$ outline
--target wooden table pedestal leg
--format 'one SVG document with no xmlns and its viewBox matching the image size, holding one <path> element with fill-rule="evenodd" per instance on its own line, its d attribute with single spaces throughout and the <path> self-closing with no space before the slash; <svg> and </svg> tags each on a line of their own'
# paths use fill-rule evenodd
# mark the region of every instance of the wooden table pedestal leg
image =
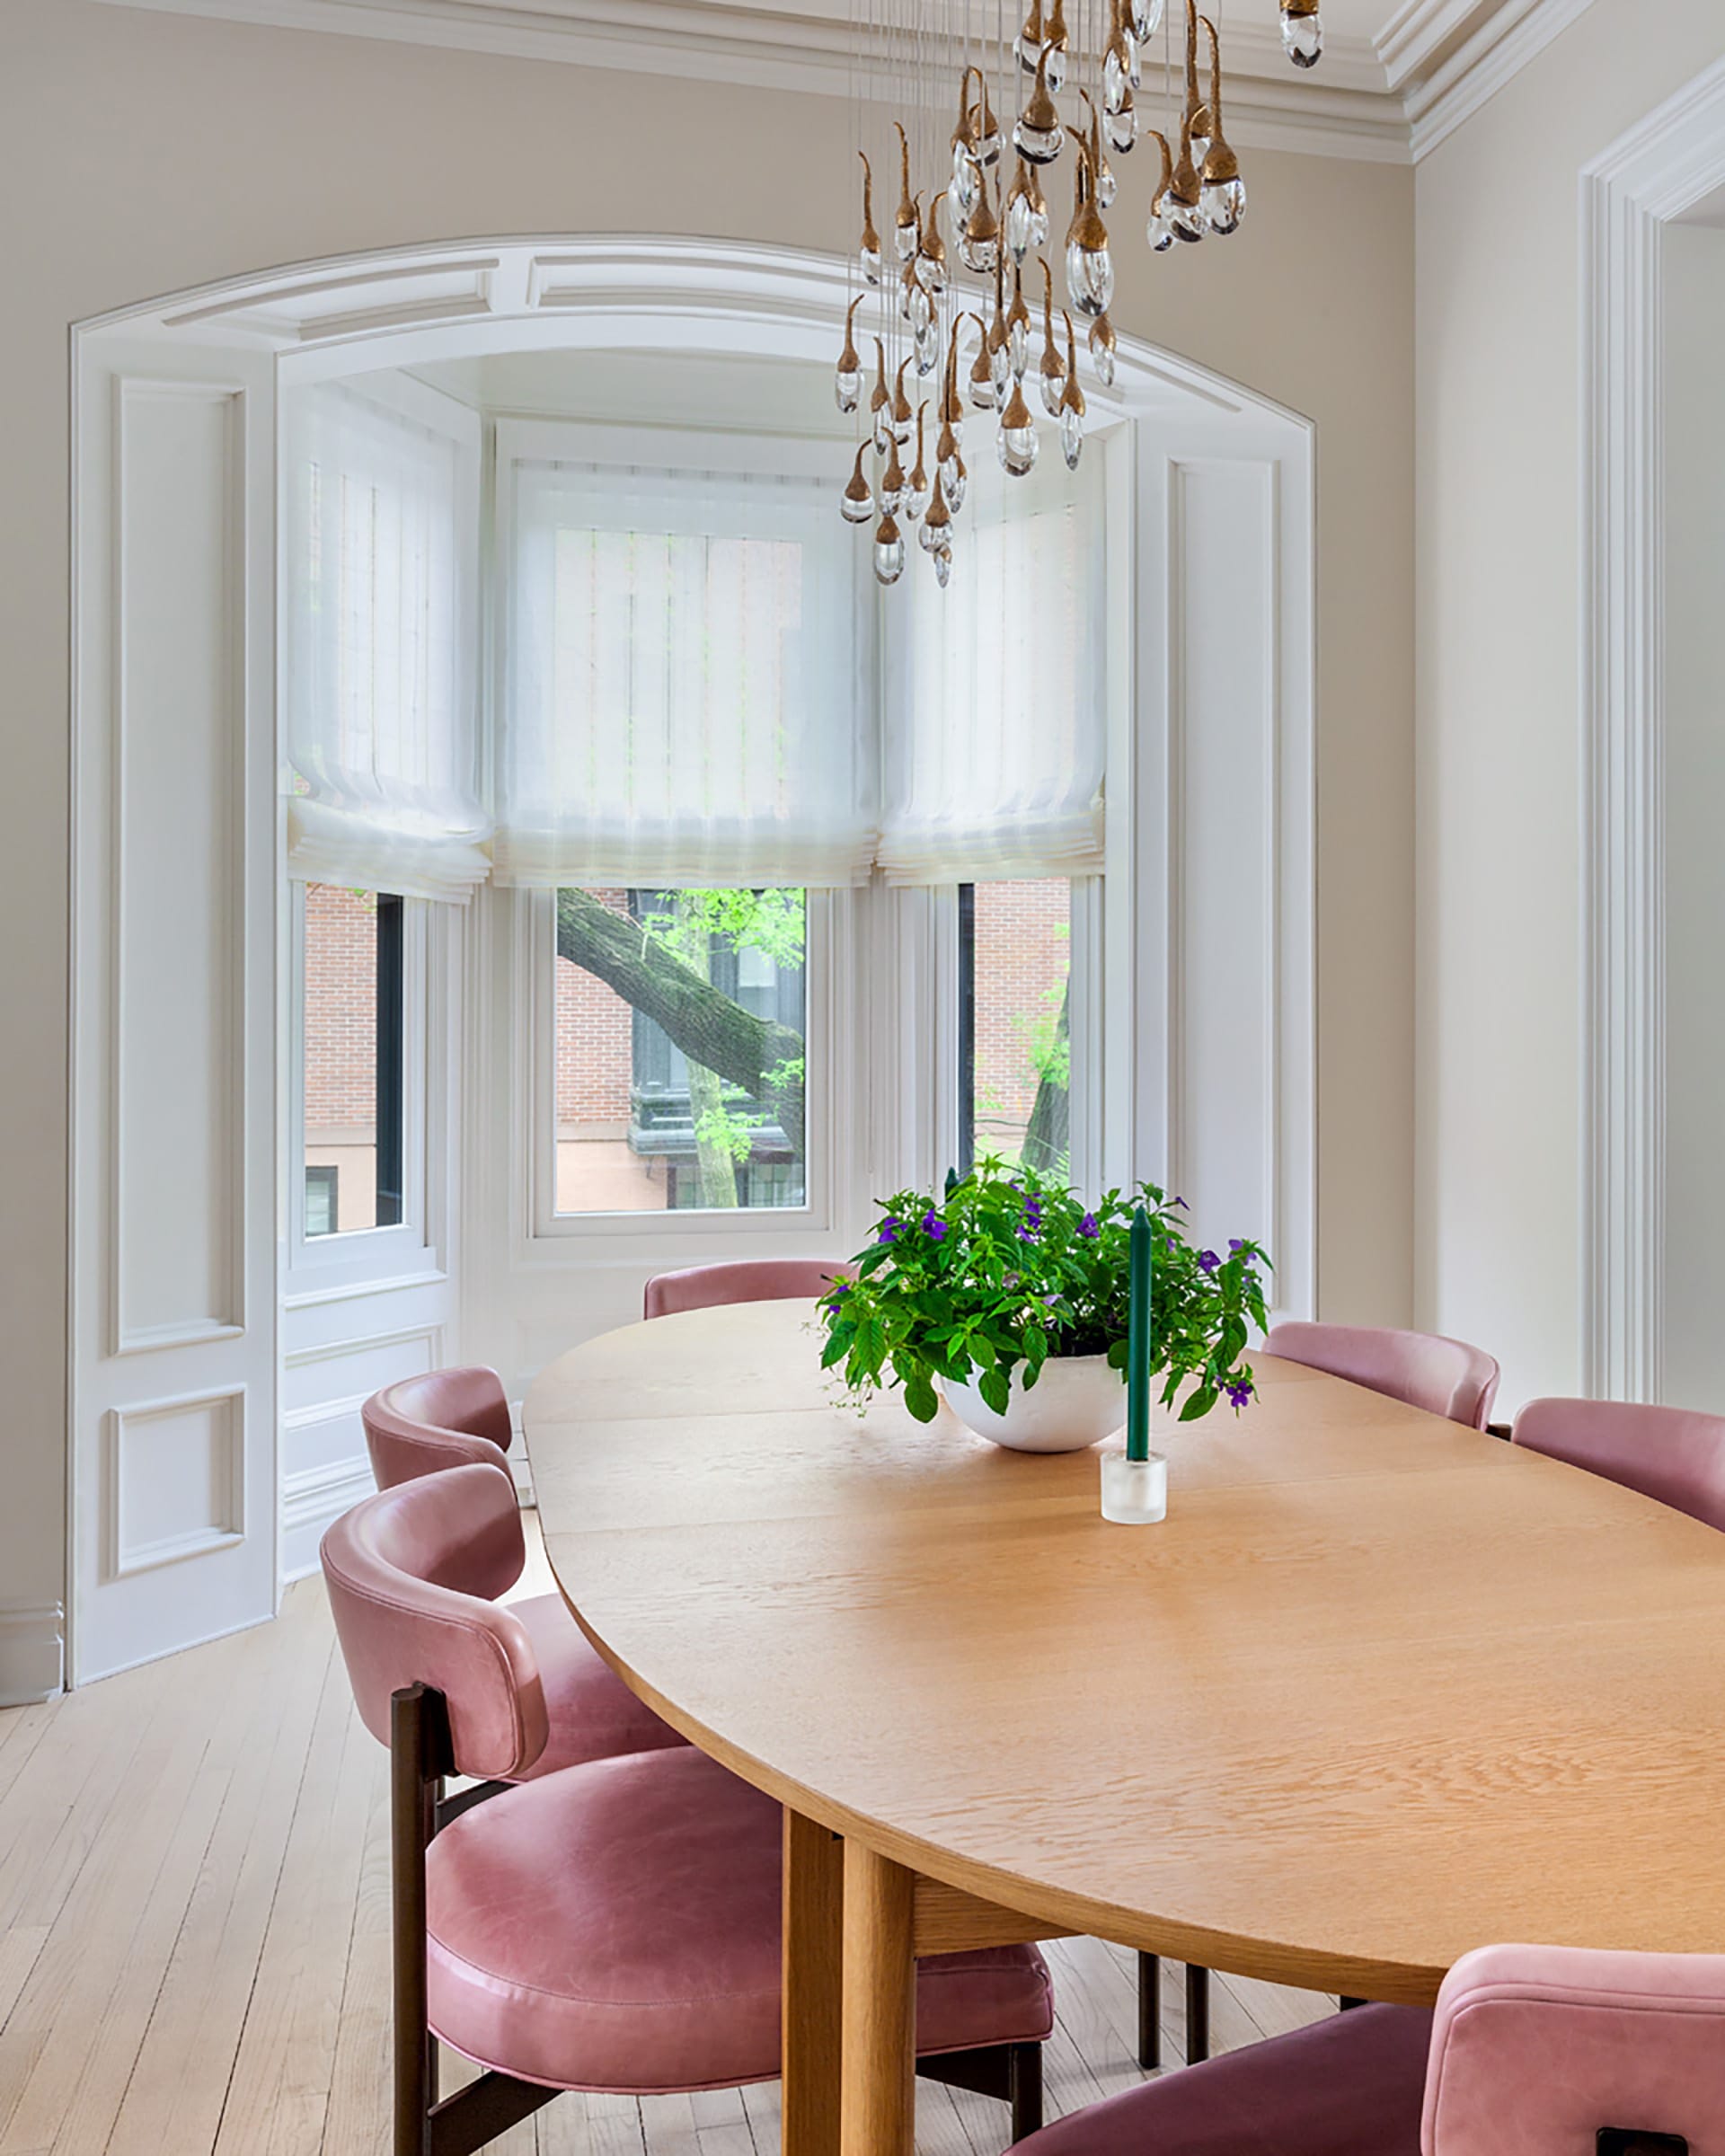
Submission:
<svg viewBox="0 0 1725 2156">
<path fill-rule="evenodd" d="M 844 2156 L 914 2156 L 916 1976 L 913 1873 L 854 1841 L 845 1843 L 843 1997 L 843 2085 L 840 2145 Z"/>
<path fill-rule="evenodd" d="M 784 1815 L 783 1912 L 782 2008 L 783 2076 L 783 2156 L 840 2156 L 840 2121 L 845 1842 L 830 1830 L 786 1808 Z"/>
</svg>

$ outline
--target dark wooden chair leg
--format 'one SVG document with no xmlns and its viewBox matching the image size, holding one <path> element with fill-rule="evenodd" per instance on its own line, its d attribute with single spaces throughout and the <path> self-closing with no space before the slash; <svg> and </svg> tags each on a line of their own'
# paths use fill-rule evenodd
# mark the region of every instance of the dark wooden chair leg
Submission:
<svg viewBox="0 0 1725 2156">
<path fill-rule="evenodd" d="M 420 1683 L 393 1694 L 391 1725 L 394 2156 L 470 2156 L 553 2099 L 558 2091 L 490 2071 L 445 2100 L 438 2101 L 437 2046 L 428 2019 L 426 1854 L 438 1827 L 505 1786 L 486 1783 L 445 1802 L 441 1784 L 452 1763 L 447 1710 L 441 1694 Z"/>
<path fill-rule="evenodd" d="M 1203 1967 L 1187 1965 L 1185 1976 L 1186 2062 L 1190 2065 L 1203 2062 L 1209 2057 L 1209 1972 Z"/>
<path fill-rule="evenodd" d="M 1009 2063 L 1009 2099 L 1011 2104 L 1013 2141 L 1016 2143 L 1042 2128 L 1043 2119 L 1042 2046 L 1039 2043 L 1022 2043 L 1011 2046 Z"/>
<path fill-rule="evenodd" d="M 1160 2010 L 1160 1957 L 1141 1951 L 1137 1954 L 1138 1999 L 1137 2063 L 1146 2072 L 1161 2069 L 1163 2062 Z"/>
</svg>

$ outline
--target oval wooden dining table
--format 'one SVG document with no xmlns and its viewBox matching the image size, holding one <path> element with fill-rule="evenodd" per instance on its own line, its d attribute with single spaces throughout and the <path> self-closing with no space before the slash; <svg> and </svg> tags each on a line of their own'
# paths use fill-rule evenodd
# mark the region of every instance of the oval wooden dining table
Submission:
<svg viewBox="0 0 1725 2156">
<path fill-rule="evenodd" d="M 684 1313 L 601 1336 L 550 1364 L 527 1396 L 525 1425 L 546 1548 L 569 1606 L 602 1655 L 666 1719 L 785 1807 L 785 2156 L 907 2156 L 912 2146 L 914 1955 L 1081 1932 L 1243 1975 L 1376 1999 L 1425 2003 L 1462 1951 L 1495 1940 L 1717 1953 L 1725 1946 L 1725 1536 L 1619 1487 L 1298 1365 L 1261 1357 L 1256 1403 L 1156 1434 L 1172 1462 L 1169 1518 L 1158 1527 L 1111 1526 L 1100 1517 L 1098 1454 L 1019 1456 L 975 1438 L 948 1412 L 919 1427 L 889 1394 L 860 1417 L 818 1370 L 819 1336 L 806 1304 L 759 1303 Z"/>
</svg>

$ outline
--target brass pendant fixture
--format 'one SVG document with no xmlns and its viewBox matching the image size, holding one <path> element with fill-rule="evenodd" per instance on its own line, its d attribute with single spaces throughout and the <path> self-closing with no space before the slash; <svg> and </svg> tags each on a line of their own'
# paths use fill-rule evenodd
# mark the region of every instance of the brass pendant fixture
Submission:
<svg viewBox="0 0 1725 2156">
<path fill-rule="evenodd" d="M 907 524 L 944 587 L 953 571 L 953 530 L 969 487 L 961 445 L 968 410 L 993 415 L 997 460 L 1009 477 L 1023 478 L 1038 464 L 1040 425 L 1054 425 L 1066 466 L 1078 468 L 1091 412 L 1080 374 L 1081 323 L 1094 379 L 1106 390 L 1116 383 L 1118 340 L 1111 316 L 1118 272 L 1108 223 L 1122 186 L 1112 164 L 1147 138 L 1160 152 L 1150 189 L 1146 237 L 1151 252 L 1174 258 L 1180 246 L 1234 234 L 1245 217 L 1247 196 L 1238 155 L 1225 137 L 1220 0 L 1205 14 L 1196 0 L 1173 0 L 1185 22 L 1164 25 L 1164 0 L 1015 0 L 1017 31 L 1001 12 L 997 37 L 977 39 L 975 13 L 960 9 L 961 30 L 942 29 L 927 0 L 871 0 L 857 82 L 907 76 L 903 119 L 895 119 L 900 187 L 892 225 L 893 277 L 887 278 L 862 122 L 871 107 L 861 91 L 855 106 L 862 176 L 862 233 L 835 379 L 836 402 L 863 430 L 840 507 L 848 521 L 872 527 L 876 576 L 896 585 L 907 565 Z M 1283 46 L 1292 64 L 1309 69 L 1322 55 L 1320 0 L 1278 0 Z M 1057 307 L 1046 173 L 1073 149 L 1072 210 L 1066 234 L 1064 305 Z M 857 314 L 872 294 L 880 309 L 873 385 L 864 419 Z M 914 408 L 906 383 L 913 367 L 929 391 Z M 968 323 L 978 334 L 974 357 L 960 348 Z M 958 75 L 956 122 L 951 119 L 950 65 Z M 1063 114 L 1059 100 L 1072 88 L 1083 103 Z M 1146 89 L 1146 66 L 1160 61 L 1157 86 Z"/>
</svg>

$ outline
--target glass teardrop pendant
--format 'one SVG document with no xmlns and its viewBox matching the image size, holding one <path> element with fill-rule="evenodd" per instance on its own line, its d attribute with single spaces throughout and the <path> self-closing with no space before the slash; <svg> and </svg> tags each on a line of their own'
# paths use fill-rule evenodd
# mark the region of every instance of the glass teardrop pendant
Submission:
<svg viewBox="0 0 1725 2156">
<path fill-rule="evenodd" d="M 986 190 L 980 192 L 963 230 L 959 244 L 960 256 L 966 268 L 978 274 L 991 275 L 1000 255 L 1000 225 Z"/>
<path fill-rule="evenodd" d="M 951 543 L 941 546 L 933 551 L 932 556 L 938 585 L 942 591 L 949 587 L 953 571 L 953 554 Z"/>
<path fill-rule="evenodd" d="M 905 387 L 905 377 L 912 360 L 907 357 L 898 367 L 891 412 L 891 436 L 900 447 L 908 444 L 914 427 L 914 412 Z"/>
<path fill-rule="evenodd" d="M 1067 405 L 1059 412 L 1059 425 L 1063 455 L 1069 469 L 1075 472 L 1080 464 L 1084 437 L 1082 414 L 1073 407 Z"/>
<path fill-rule="evenodd" d="M 1068 62 L 1069 35 L 1065 17 L 1065 0 L 1054 0 L 1047 20 L 1045 56 L 1047 82 L 1049 91 L 1057 96 L 1065 85 Z"/>
<path fill-rule="evenodd" d="M 1014 53 L 1023 72 L 1033 75 L 1037 71 L 1046 42 L 1041 0 L 1031 0 L 1030 10 L 1013 45 Z"/>
<path fill-rule="evenodd" d="M 865 282 L 872 287 L 880 285 L 882 267 L 880 240 L 873 220 L 871 169 L 866 155 L 859 151 L 864 172 L 863 224 L 859 250 L 862 272 Z"/>
<path fill-rule="evenodd" d="M 886 465 L 881 476 L 879 499 L 880 509 L 885 516 L 895 517 L 904 504 L 907 489 L 907 480 L 899 455 L 898 444 L 894 442 L 890 446 Z"/>
<path fill-rule="evenodd" d="M 859 295 L 847 310 L 845 344 L 836 368 L 835 389 L 838 409 L 846 415 L 855 412 L 859 405 L 862 385 L 862 361 L 854 344 L 854 320 L 856 310 L 862 303 L 862 296 Z"/>
<path fill-rule="evenodd" d="M 1009 395 L 1012 384 L 1016 378 L 1013 370 L 1011 340 L 1008 337 L 998 344 L 991 346 L 990 354 L 991 381 L 995 403 L 1004 405 Z"/>
<path fill-rule="evenodd" d="M 946 543 L 951 526 L 951 517 L 942 473 L 937 473 L 933 495 L 918 532 L 919 544 L 931 553 Z"/>
<path fill-rule="evenodd" d="M 919 281 L 912 280 L 907 283 L 905 293 L 905 313 L 915 336 L 919 336 L 932 325 L 934 315 L 934 302 L 924 287 Z"/>
<path fill-rule="evenodd" d="M 1078 376 L 1075 352 L 1075 338 L 1071 316 L 1066 314 L 1066 321 L 1069 369 L 1058 415 L 1062 452 L 1069 470 L 1077 470 L 1084 445 L 1084 424 L 1087 410 L 1086 402 Z"/>
<path fill-rule="evenodd" d="M 1109 146 L 1119 155 L 1129 155 L 1136 146 L 1138 131 L 1138 120 L 1135 104 L 1129 100 L 1120 111 L 1104 116 L 1103 130 Z"/>
<path fill-rule="evenodd" d="M 871 522 L 875 513 L 872 490 L 863 472 L 863 461 L 872 445 L 866 441 L 858 447 L 854 473 L 841 499 L 841 513 L 845 519 L 854 526 Z"/>
<path fill-rule="evenodd" d="M 908 140 L 902 124 L 894 121 L 901 144 L 901 198 L 895 219 L 895 246 L 900 261 L 910 260 L 916 253 L 920 241 L 921 217 L 917 201 L 911 190 Z"/>
<path fill-rule="evenodd" d="M 1150 40 L 1160 27 L 1163 13 L 1163 0 L 1130 0 L 1130 22 L 1133 34 L 1141 47 Z"/>
<path fill-rule="evenodd" d="M 1007 344 L 1009 362 L 1013 378 L 1022 383 L 1028 367 L 1031 323 L 1029 308 L 1023 297 L 1022 271 L 1014 270 L 1014 296 L 1007 324 Z"/>
<path fill-rule="evenodd" d="M 1219 236 L 1227 236 L 1237 231 L 1246 210 L 1246 192 L 1243 181 L 1236 175 L 1225 181 L 1206 180 L 1201 191 L 1201 207 L 1209 232 Z"/>
<path fill-rule="evenodd" d="M 981 186 L 981 174 L 969 144 L 960 134 L 954 141 L 952 175 L 948 192 L 961 216 L 967 215 L 977 200 Z"/>
<path fill-rule="evenodd" d="M 917 418 L 917 453 L 914 466 L 907 482 L 903 506 L 907 519 L 914 524 L 921 522 L 931 504 L 931 486 L 926 468 L 924 450 L 927 406 L 925 402 L 919 408 Z"/>
<path fill-rule="evenodd" d="M 1044 259 L 1045 295 L 1044 348 L 1039 365 L 1039 380 L 1044 409 L 1050 418 L 1057 416 L 1066 391 L 1067 367 L 1055 340 L 1052 305 L 1052 271 Z"/>
<path fill-rule="evenodd" d="M 878 454 L 884 455 L 891 437 L 891 400 L 887 380 L 883 342 L 876 336 L 877 358 L 877 378 L 871 400 L 871 435 L 873 445 Z"/>
<path fill-rule="evenodd" d="M 998 458 L 1004 471 L 1012 477 L 1027 476 L 1037 462 L 1039 445 L 1035 423 L 1020 385 L 1015 384 L 1010 399 L 1003 412 L 997 437 Z"/>
<path fill-rule="evenodd" d="M 1152 198 L 1150 213 L 1146 227 L 1146 239 L 1153 252 L 1164 252 L 1172 247 L 1175 235 L 1167 211 L 1167 198 L 1172 177 L 1172 157 L 1167 137 L 1154 128 L 1148 135 L 1159 146 L 1161 154 L 1161 175 Z"/>
<path fill-rule="evenodd" d="M 1013 130 L 1013 144 L 1022 157 L 1033 164 L 1048 164 L 1058 159 L 1066 138 L 1048 84 L 1048 56 L 1046 49 L 1037 68 L 1035 83 L 1029 101 Z"/>
<path fill-rule="evenodd" d="M 1308 69 L 1316 66 L 1322 54 L 1322 28 L 1316 0 L 1306 5 L 1300 0 L 1283 0 L 1281 13 L 1281 35 L 1284 49 L 1294 65 Z"/>
<path fill-rule="evenodd" d="M 961 509 L 968 489 L 968 470 L 960 455 L 955 454 L 941 464 L 939 475 L 940 482 L 949 508 L 954 516 Z"/>
<path fill-rule="evenodd" d="M 1113 387 L 1117 372 L 1117 337 L 1110 317 L 1105 314 L 1094 322 L 1089 334 L 1089 349 L 1099 381 L 1106 387 Z"/>
<path fill-rule="evenodd" d="M 1093 201 L 1093 182 L 1088 147 L 1080 146 L 1075 211 L 1067 235 L 1066 272 L 1068 289 L 1073 305 L 1087 317 L 1094 318 L 1108 311 L 1113 296 L 1114 276 L 1107 230 Z"/>
<path fill-rule="evenodd" d="M 921 331 L 916 333 L 913 340 L 916 367 L 919 376 L 925 379 L 933 375 L 940 366 L 942 356 L 942 327 L 938 319 L 933 319 Z"/>
<path fill-rule="evenodd" d="M 890 514 L 882 517 L 875 534 L 874 556 L 874 571 L 878 581 L 886 588 L 895 585 L 903 574 L 907 555 L 906 544 L 899 527 Z"/>
<path fill-rule="evenodd" d="M 992 350 L 986 339 L 969 376 L 969 393 L 973 408 L 982 411 L 992 411 L 996 407 L 997 396 L 994 376 Z"/>
</svg>

